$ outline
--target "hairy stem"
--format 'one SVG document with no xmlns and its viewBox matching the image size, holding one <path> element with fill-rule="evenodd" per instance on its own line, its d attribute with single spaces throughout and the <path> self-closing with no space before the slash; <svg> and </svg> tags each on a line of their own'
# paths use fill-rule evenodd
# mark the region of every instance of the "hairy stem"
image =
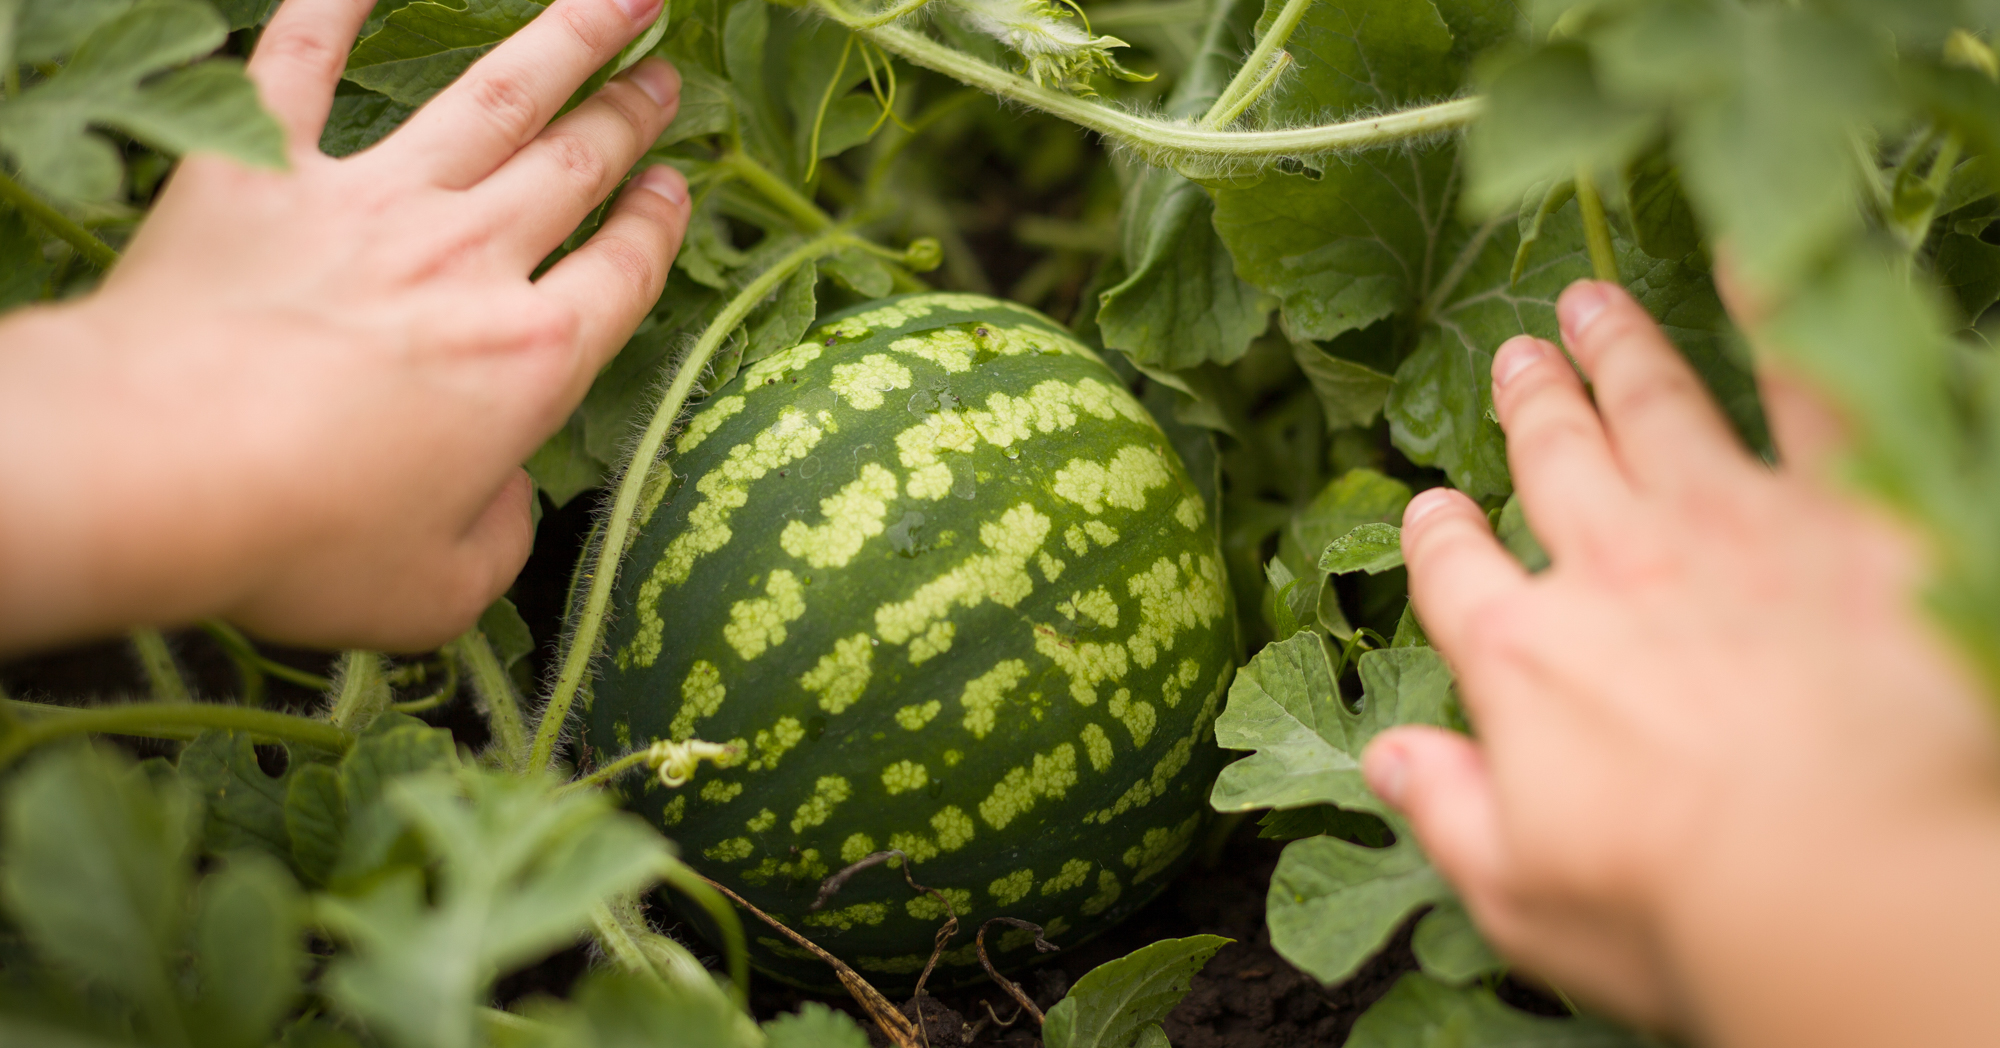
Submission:
<svg viewBox="0 0 2000 1048">
<path fill-rule="evenodd" d="M 821 233 L 833 227 L 834 220 L 787 181 L 777 176 L 740 150 L 732 150 L 722 156 L 717 165 L 756 191 L 791 218 L 801 231 L 809 235 Z"/>
<path fill-rule="evenodd" d="M 27 217 L 73 247 L 79 255 L 101 270 L 109 270 L 118 260 L 120 254 L 88 230 L 45 202 L 0 169 L 0 199 L 11 203 Z"/>
<path fill-rule="evenodd" d="M 388 707 L 392 696 L 385 674 L 381 656 L 376 653 L 356 650 L 344 653 L 337 681 L 338 691 L 330 719 L 333 725 L 344 730 L 357 732 L 364 728 Z"/>
<path fill-rule="evenodd" d="M 1264 36 L 1260 39 L 1225 89 L 1201 120 L 1199 126 L 1211 130 L 1226 126 L 1234 120 L 1275 81 L 1283 66 L 1279 64 L 1279 55 L 1314 0 L 1288 0 Z"/>
<path fill-rule="evenodd" d="M 926 6 L 931 0 L 904 0 L 877 14 L 862 17 L 854 27 L 859 28 L 873 28 L 889 24 L 916 12 Z"/>
<path fill-rule="evenodd" d="M 828 17 L 856 31 L 887 51 L 988 93 L 1050 113 L 1128 145 L 1150 160 L 1161 161 L 1179 157 L 1239 160 L 1321 154 L 1386 145 L 1466 126 L 1482 112 L 1485 100 L 1474 96 L 1372 118 L 1308 128 L 1245 132 L 1192 128 L 1173 122 L 1141 117 L 1045 87 L 897 25 L 858 30 L 855 18 L 836 0 L 816 0 L 817 8 Z"/>
<path fill-rule="evenodd" d="M 206 730 L 241 731 L 263 739 L 299 743 L 336 754 L 351 747 L 354 735 L 333 725 L 301 717 L 239 706 L 208 703 L 136 703 L 109 707 L 77 708 L 7 700 L 7 710 L 18 716 L 17 729 L 0 740 L 0 766 L 7 765 L 31 748 L 59 739 L 87 734 L 111 734 L 170 739 L 188 739 Z"/>
<path fill-rule="evenodd" d="M 730 301 L 700 337 L 658 405 L 624 472 L 597 551 L 597 562 L 577 625 L 568 640 L 557 682 L 537 728 L 528 763 L 530 771 L 544 771 L 551 765 L 572 705 L 595 655 L 618 568 L 643 490 L 669 434 L 714 353 L 758 304 L 802 265 L 860 242 L 846 233 L 830 231 L 796 248 L 754 279 Z"/>
<path fill-rule="evenodd" d="M 155 700 L 164 703 L 185 703 L 193 701 L 193 697 L 161 633 L 153 629 L 134 629 L 129 635 L 130 641 L 148 679 L 151 692 Z"/>
<path fill-rule="evenodd" d="M 1236 120 L 1270 90 L 1292 62 L 1289 52 L 1280 52 L 1276 59 L 1271 62 L 1266 72 L 1246 91 L 1229 103 L 1226 109 L 1218 110 L 1211 109 L 1210 118 L 1204 118 L 1204 126 L 1208 126 L 1208 119 L 1213 118 L 1215 127 L 1227 126 Z"/>
<path fill-rule="evenodd" d="M 684 895 L 707 912 L 721 936 L 723 949 L 732 985 L 732 996 L 740 1006 L 747 1006 L 750 975 L 746 940 L 740 919 L 716 885 L 679 861 L 670 859 L 665 861 L 659 873 L 663 882 Z"/>
<path fill-rule="evenodd" d="M 1622 284 L 1614 245 L 1606 211 L 1598 191 L 1593 173 L 1587 169 L 1579 169 L 1576 180 L 1575 191 L 1582 216 L 1587 247 L 1595 279 L 1604 282 Z"/>
<path fill-rule="evenodd" d="M 475 628 L 450 643 L 446 651 L 455 664 L 463 665 L 487 717 L 495 746 L 501 754 L 503 766 L 510 771 L 518 772 L 527 766 L 528 750 L 527 733 L 519 699 L 513 685 L 493 648 L 483 633 Z"/>
</svg>

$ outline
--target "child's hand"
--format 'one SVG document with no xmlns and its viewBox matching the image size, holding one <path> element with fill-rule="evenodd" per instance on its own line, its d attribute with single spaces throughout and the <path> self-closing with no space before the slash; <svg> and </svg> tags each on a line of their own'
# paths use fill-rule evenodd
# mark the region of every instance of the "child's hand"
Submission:
<svg viewBox="0 0 2000 1048">
<path fill-rule="evenodd" d="M 1824 474 L 1839 424 L 1790 383 L 1767 383 L 1767 402 L 1787 467 L 1775 472 L 1744 452 L 1697 380 L 1642 309 L 1613 285 L 1579 284 L 1560 303 L 1565 341 L 1593 382 L 1596 404 L 1556 346 L 1524 337 L 1505 346 L 1494 363 L 1495 397 L 1523 505 L 1555 566 L 1530 578 L 1496 543 L 1479 508 L 1456 492 L 1428 491 L 1409 505 L 1403 539 L 1417 609 L 1430 636 L 1454 666 L 1478 740 L 1416 727 L 1385 733 L 1366 754 L 1370 784 L 1411 819 L 1419 840 L 1501 950 L 1567 990 L 1637 1019 L 1728 1044 L 1972 1044 L 1995 1028 L 1991 943 L 2000 932 L 2000 763 L 1993 720 L 1979 690 L 1917 605 L 1925 567 L 1918 542 L 1883 516 L 1836 493 Z M 1918 1001 L 1951 1001 L 1935 1010 L 1891 1007 Z"/>
<path fill-rule="evenodd" d="M 0 329 L 0 444 L 7 499 L 0 523 L 0 649 L 125 627 L 223 615 L 266 637 L 303 644 L 406 650 L 432 647 L 461 631 L 510 584 L 530 550 L 529 482 L 518 466 L 561 423 L 658 297 L 688 220 L 686 182 L 671 168 L 652 168 L 625 189 L 600 234 L 533 283 L 529 274 L 624 177 L 675 116 L 679 78 L 668 64 L 649 59 L 546 128 L 568 96 L 652 21 L 659 0 L 559 0 L 376 147 L 350 159 L 330 160 L 316 148 L 347 53 L 373 0 L 286 0 L 264 35 L 249 71 L 290 135 L 291 171 L 254 171 L 214 157 L 188 159 L 101 292 L 77 306 L 26 313 Z"/>
</svg>

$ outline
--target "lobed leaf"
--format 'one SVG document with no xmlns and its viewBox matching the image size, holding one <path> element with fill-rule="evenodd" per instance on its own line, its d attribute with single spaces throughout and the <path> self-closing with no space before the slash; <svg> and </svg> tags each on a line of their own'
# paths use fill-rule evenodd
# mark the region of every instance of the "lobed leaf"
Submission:
<svg viewBox="0 0 2000 1048">
<path fill-rule="evenodd" d="M 1373 523 L 1362 525 L 1328 545 L 1321 556 L 1319 566 L 1321 570 L 1335 574 L 1345 574 L 1360 571 L 1373 575 L 1404 566 L 1399 527 L 1390 524 Z"/>
</svg>

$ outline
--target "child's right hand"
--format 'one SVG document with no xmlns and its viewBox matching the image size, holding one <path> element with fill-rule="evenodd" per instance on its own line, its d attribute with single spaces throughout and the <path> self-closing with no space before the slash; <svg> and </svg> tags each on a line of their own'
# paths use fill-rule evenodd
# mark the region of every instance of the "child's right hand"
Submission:
<svg viewBox="0 0 2000 1048">
<path fill-rule="evenodd" d="M 559 0 L 376 147 L 349 159 L 328 159 L 316 147 L 348 52 L 373 0 L 286 0 L 263 37 L 248 70 L 289 135 L 290 171 L 259 171 L 213 157 L 188 158 L 101 291 L 75 305 L 20 313 L 0 330 L 0 484 L 9 494 L 0 521 L 0 651 L 128 628 L 222 615 L 267 638 L 306 645 L 415 651 L 462 632 L 511 582 L 530 550 L 529 483 L 518 465 L 568 417 L 598 372 L 657 300 L 688 220 L 686 181 L 669 167 L 646 171 L 621 196 L 599 234 L 534 282 L 529 274 L 622 180 L 676 114 L 679 78 L 668 64 L 648 59 L 550 126 L 568 96 L 653 21 L 659 0 Z"/>
</svg>

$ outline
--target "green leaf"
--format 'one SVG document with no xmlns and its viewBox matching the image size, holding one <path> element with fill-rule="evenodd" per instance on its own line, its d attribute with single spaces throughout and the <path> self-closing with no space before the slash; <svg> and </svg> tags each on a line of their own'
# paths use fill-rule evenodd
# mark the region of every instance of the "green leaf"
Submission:
<svg viewBox="0 0 2000 1048">
<path fill-rule="evenodd" d="M 258 852 L 232 856 L 221 871 L 204 879 L 194 923 L 195 965 L 201 990 L 194 1014 L 202 1044 L 216 1048 L 257 1048 L 268 1043 L 274 1026 L 290 1011 L 300 991 L 306 958 L 303 942 L 303 900 L 289 872 Z"/>
<path fill-rule="evenodd" d="M 1621 244 L 1620 267 L 1627 276 L 1627 289 L 1661 325 L 1663 331 L 1702 380 L 1749 450 L 1769 454 L 1771 444 L 1748 348 L 1730 320 L 1709 273 L 1690 264 L 1652 259 Z"/>
<path fill-rule="evenodd" d="M 818 275 L 816 266 L 809 262 L 790 276 L 776 292 L 774 298 L 752 315 L 749 325 L 749 338 L 740 360 L 740 365 L 747 365 L 763 359 L 773 353 L 796 346 L 817 315 L 816 292 Z"/>
<path fill-rule="evenodd" d="M 1452 898 L 1450 889 L 1406 833 L 1408 828 L 1392 817 L 1389 824 L 1400 835 L 1395 845 L 1380 849 L 1362 847 L 1331 836 L 1311 837 L 1287 845 L 1273 874 L 1267 916 L 1274 950 L 1301 970 L 1328 986 L 1346 979 L 1361 967 L 1417 909 Z M 1415 647 L 1401 651 L 1429 651 Z"/>
<path fill-rule="evenodd" d="M 467 1048 L 475 1042 L 476 1012 L 493 977 L 573 940 L 587 928 L 591 911 L 612 895 L 640 888 L 671 854 L 666 843 L 632 816 L 616 812 L 602 796 L 581 793 L 558 797 L 542 782 L 467 770 L 454 777 L 438 773 L 402 777 L 382 790 L 388 812 L 422 844 L 426 857 L 413 866 L 397 862 L 320 903 L 321 922 L 354 947 L 329 968 L 323 984 L 328 997 L 396 1044 L 411 1048 Z"/>
<path fill-rule="evenodd" d="M 1233 258 L 1216 233 L 1212 221 L 1214 205 L 1206 191 L 1179 174 L 1150 167 L 1139 174 L 1123 201 L 1124 258 L 1129 276 L 1101 293 L 1098 320 L 1105 346 L 1128 353 L 1140 364 L 1173 369 L 1189 368 L 1205 363 L 1230 364 L 1243 356 L 1252 341 L 1266 329 L 1270 307 L 1258 289 L 1236 277 Z"/>
<path fill-rule="evenodd" d="M 123 14 L 133 6 L 134 0 L 14 0 L 13 45 L 10 55 L 7 48 L 0 47 L 0 64 L 10 68 L 17 64 L 38 64 L 53 61 L 71 53 L 96 29 Z"/>
<path fill-rule="evenodd" d="M 660 140 L 654 144 L 657 149 L 696 137 L 724 132 L 730 128 L 734 118 L 734 110 L 728 83 L 702 66 L 691 63 L 682 63 L 677 66 L 683 80 L 677 114 Z"/>
<path fill-rule="evenodd" d="M 1432 0 L 1320 0 L 1310 8 L 1286 44 L 1296 71 L 1284 77 L 1271 96 L 1269 123 L 1276 126 L 1294 126 L 1349 116 L 1363 109 L 1388 109 L 1422 98 L 1450 94 L 1461 86 L 1462 66 L 1454 57 L 1454 35 Z M 1268 0 L 1259 33 L 1271 23 L 1284 0 Z"/>
<path fill-rule="evenodd" d="M 196 805 L 176 784 L 158 787 L 124 761 L 80 745 L 45 753 L 20 774 L 5 797 L 4 870 L 0 870 L 0 891 L 12 919 L 45 959 L 122 996 L 137 1008 L 146 1026 L 170 1037 L 178 1028 L 173 959 L 181 946 L 187 919 L 186 896 Z"/>
<path fill-rule="evenodd" d="M 589 453 L 584 432 L 584 418 L 580 411 L 573 414 L 568 422 L 539 447 L 524 465 L 539 490 L 547 494 L 556 507 L 561 507 L 583 492 L 599 486 L 604 482 L 606 465 Z"/>
<path fill-rule="evenodd" d="M 348 811 L 341 786 L 341 771 L 327 765 L 309 764 L 297 769 L 291 776 L 285 802 L 284 821 L 293 866 L 307 883 L 317 886 L 325 884 L 339 857 L 345 837 Z"/>
<path fill-rule="evenodd" d="M 1658 117 L 1646 107 L 1622 104 L 1601 97 L 1588 49 L 1577 43 L 1556 43 L 1529 54 L 1507 56 L 1488 72 L 1488 110 L 1467 133 L 1467 161 L 1475 176 L 1467 194 L 1467 206 L 1483 217 L 1511 210 L 1532 187 L 1540 183 L 1575 179 L 1580 168 L 1600 172 L 1621 171 L 1655 133 Z"/>
<path fill-rule="evenodd" d="M 1048 1011 L 1042 1030 L 1043 1043 L 1050 1048 L 1132 1048 L 1144 1029 L 1163 1020 L 1188 992 L 1192 978 L 1218 950 L 1233 940 L 1211 935 L 1201 935 L 1159 941 L 1095 968 L 1078 979 L 1065 998 Z"/>
<path fill-rule="evenodd" d="M 1955 302 L 1959 316 L 1969 326 L 2000 300 L 2000 247 L 1975 234 L 1953 232 L 1943 235 L 1933 266 L 1938 279 Z"/>
<path fill-rule="evenodd" d="M 1307 563 L 1315 563 L 1319 552 L 1334 540 L 1370 523 L 1390 524 L 1399 523 L 1412 494 L 1408 484 L 1372 469 L 1358 468 L 1348 471 L 1322 489 L 1306 507 L 1294 514 L 1287 528 L 1287 538 L 1308 555 Z"/>
<path fill-rule="evenodd" d="M 225 24 L 213 8 L 193 0 L 148 0 L 91 32 L 60 72 L 0 106 L 0 148 L 11 154 L 26 179 L 54 196 L 85 201 L 107 200 L 118 191 L 124 169 L 117 150 L 91 127 L 112 127 L 166 153 L 216 152 L 256 166 L 279 168 L 285 164 L 283 132 L 262 109 L 255 90 L 236 63 L 221 60 L 175 69 L 218 48 L 227 33 Z"/>
<path fill-rule="evenodd" d="M 449 85 L 481 57 L 539 15 L 545 6 L 532 0 L 464 0 L 462 5 L 420 0 L 390 14 L 379 30 L 361 39 L 352 50 L 344 77 L 406 106 L 418 107 Z"/>
<path fill-rule="evenodd" d="M 1528 525 L 1524 509 L 1518 496 L 1511 496 L 1503 507 L 1495 529 L 1497 539 L 1529 572 L 1540 572 L 1550 566 L 1551 560 Z"/>
<path fill-rule="evenodd" d="M 894 287 L 894 277 L 884 262 L 873 255 L 858 249 L 847 249 L 823 259 L 818 264 L 820 270 L 844 286 L 867 298 L 877 298 L 887 296 Z"/>
<path fill-rule="evenodd" d="M 684 254 L 670 275 L 667 290 L 651 315 L 598 377 L 581 405 L 586 451 L 601 463 L 623 460 L 635 425 L 643 425 L 642 413 L 648 416 L 667 377 L 673 350 L 719 310 L 718 295 L 685 279 Z"/>
<path fill-rule="evenodd" d="M 1308 343 L 1292 343 L 1294 359 L 1318 396 L 1329 431 L 1347 427 L 1364 427 L 1372 425 L 1381 412 L 1394 381 L 1392 377 L 1366 365 L 1334 355 Z"/>
<path fill-rule="evenodd" d="M 846 1015 L 816 1002 L 805 1002 L 797 1013 L 783 1016 L 765 1023 L 762 1029 L 767 1039 L 768 1048 L 865 1048 L 870 1043 L 867 1035 Z"/>
<path fill-rule="evenodd" d="M 790 1048 L 775 1038 L 766 1042 L 748 1016 L 716 987 L 663 981 L 610 970 L 593 973 L 581 982 L 570 1004 L 555 1020 L 570 1037 L 558 1042 L 564 1048 L 656 1048 L 664 1043 L 719 1048 Z M 841 1037 L 840 1020 L 808 1024 L 809 1033 L 832 1037 L 824 1042 L 791 1042 L 799 1048 L 811 1043 L 825 1043 L 830 1048 L 847 1048 Z M 830 1011 L 821 1005 L 807 1004 L 808 1012 Z M 850 1020 L 845 1028 L 855 1030 Z"/>
<path fill-rule="evenodd" d="M 204 846 L 213 855 L 252 848 L 285 860 L 291 853 L 291 841 L 285 825 L 285 807 L 290 778 L 305 761 L 287 748 L 288 765 L 285 774 L 273 778 L 261 769 L 250 735 L 235 732 L 212 731 L 205 732 L 183 748 L 178 763 L 182 783 L 205 802 Z"/>
<path fill-rule="evenodd" d="M 1406 975 L 1356 1022 L 1345 1048 L 1634 1048 L 1659 1042 L 1591 1018 L 1564 1019 L 1535 1016 L 1508 1007 L 1486 987 L 1454 989 L 1416 972 Z"/>
<path fill-rule="evenodd" d="M 210 0 L 223 15 L 232 31 L 264 25 L 275 12 L 281 0 Z"/>
<path fill-rule="evenodd" d="M 1642 155 L 1629 169 L 1626 193 L 1635 242 L 1642 251 L 1653 258 L 1693 264 L 1704 249 L 1703 235 L 1696 215 L 1682 188 L 1678 171 L 1664 150 L 1654 150 Z"/>
<path fill-rule="evenodd" d="M 26 220 L 12 208 L 0 207 L 0 313 L 39 300 L 55 267 L 44 255 L 42 243 Z"/>
<path fill-rule="evenodd" d="M 1212 791 L 1211 806 L 1225 812 L 1331 803 L 1384 816 L 1391 813 L 1367 787 L 1360 774 L 1360 757 L 1369 740 L 1389 726 L 1403 724 L 1449 725 L 1453 717 L 1452 678 L 1441 656 L 1428 647 L 1393 648 L 1368 652 L 1358 660 L 1363 695 L 1356 711 L 1342 701 L 1333 673 L 1332 653 L 1315 634 L 1301 633 L 1263 649 L 1236 675 L 1225 709 L 1215 724 L 1217 744 L 1229 749 L 1257 751 L 1225 768 Z"/>
<path fill-rule="evenodd" d="M 1414 932 L 1412 943 L 1414 953 L 1425 974 L 1449 985 L 1463 985 L 1488 974 L 1503 971 L 1507 965 L 1482 938 L 1460 900 L 1450 899 L 1439 903 L 1420 920 Z"/>
<path fill-rule="evenodd" d="M 1344 574 L 1360 571 L 1373 575 L 1404 566 L 1400 540 L 1400 527 L 1388 524 L 1372 523 L 1362 525 L 1328 545 L 1320 558 L 1319 569 L 1334 574 Z"/>
<path fill-rule="evenodd" d="M 478 628 L 492 644 L 504 670 L 510 670 L 535 650 L 535 643 L 532 633 L 512 601 L 504 596 L 497 599 L 482 615 L 478 623 Z"/>
<path fill-rule="evenodd" d="M 1259 820 L 1259 838 L 1286 841 L 1324 835 L 1332 836 L 1371 848 L 1384 848 L 1394 843 L 1394 835 L 1382 818 L 1363 812 L 1350 811 L 1330 804 L 1293 809 L 1267 811 Z"/>
<path fill-rule="evenodd" d="M 1281 558 L 1274 558 L 1266 564 L 1266 577 L 1268 585 L 1270 621 L 1275 635 L 1287 637 L 1309 627 L 1316 614 L 1318 578 L 1313 579 L 1310 585 L 1297 578 Z"/>
<path fill-rule="evenodd" d="M 416 107 L 398 102 L 386 96 L 344 83 L 334 97 L 331 111 L 320 142 L 320 149 L 329 156 L 339 158 L 349 156 L 371 147 L 397 129 L 416 111 Z"/>
</svg>

